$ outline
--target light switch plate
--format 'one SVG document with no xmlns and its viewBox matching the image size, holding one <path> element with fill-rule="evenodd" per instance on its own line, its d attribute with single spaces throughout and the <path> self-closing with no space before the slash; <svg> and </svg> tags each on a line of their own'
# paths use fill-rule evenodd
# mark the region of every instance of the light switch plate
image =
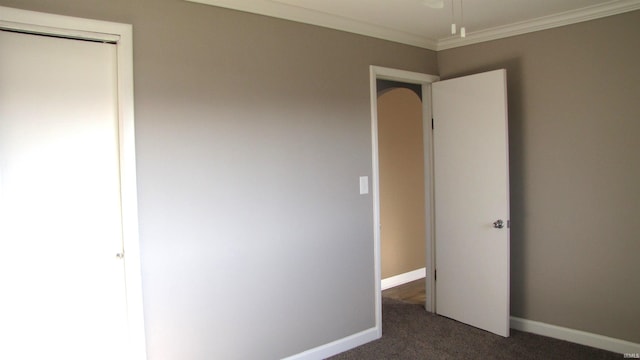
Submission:
<svg viewBox="0 0 640 360">
<path fill-rule="evenodd" d="M 368 176 L 360 176 L 359 180 L 360 188 L 360 194 L 368 194 L 369 192 Z"/>
</svg>

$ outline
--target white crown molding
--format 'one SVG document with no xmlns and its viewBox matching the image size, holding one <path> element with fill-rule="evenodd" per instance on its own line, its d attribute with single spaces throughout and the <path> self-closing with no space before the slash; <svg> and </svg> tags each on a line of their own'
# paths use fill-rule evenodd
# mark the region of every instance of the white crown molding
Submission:
<svg viewBox="0 0 640 360">
<path fill-rule="evenodd" d="M 435 50 L 442 50 L 484 42 L 528 33 L 572 24 L 596 19 L 623 13 L 640 9 L 640 0 L 623 0 L 583 8 L 534 19 L 474 32 L 467 32 L 466 38 L 454 37 L 439 40 Z"/>
<path fill-rule="evenodd" d="M 186 0 L 186 1 L 216 6 L 273 17 L 294 21 L 357 34 L 405 44 L 428 49 L 435 50 L 437 46 L 437 42 L 430 38 L 351 19 L 349 18 L 296 6 L 264 0 L 251 0 L 247 1 L 227 0 Z"/>
<path fill-rule="evenodd" d="M 539 31 L 623 13 L 640 9 L 640 0 L 615 0 L 601 4 L 534 19 L 478 31 L 468 31 L 466 38 L 450 37 L 438 40 L 356 20 L 340 16 L 282 3 L 266 0 L 184 0 L 191 2 L 216 6 L 273 17 L 339 30 L 438 51 Z"/>
</svg>

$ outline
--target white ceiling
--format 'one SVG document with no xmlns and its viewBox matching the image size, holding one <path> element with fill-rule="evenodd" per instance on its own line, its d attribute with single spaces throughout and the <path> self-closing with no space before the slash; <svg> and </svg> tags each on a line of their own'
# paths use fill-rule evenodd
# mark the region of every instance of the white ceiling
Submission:
<svg viewBox="0 0 640 360">
<path fill-rule="evenodd" d="M 186 0 L 275 17 L 341 30 L 435 50 L 441 50 L 574 23 L 640 9 L 640 0 L 442 0 L 445 6 L 439 10 L 431 7 L 426 4 L 438 0 Z M 453 18 L 458 27 L 464 25 L 466 29 L 466 38 L 449 34 Z"/>
</svg>

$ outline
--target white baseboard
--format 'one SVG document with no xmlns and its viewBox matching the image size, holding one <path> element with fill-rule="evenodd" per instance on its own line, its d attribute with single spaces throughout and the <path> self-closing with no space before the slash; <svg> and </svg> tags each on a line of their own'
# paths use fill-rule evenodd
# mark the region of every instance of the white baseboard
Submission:
<svg viewBox="0 0 640 360">
<path fill-rule="evenodd" d="M 640 353 L 640 344 L 577 330 L 511 316 L 510 321 L 510 327 L 514 329 L 554 338 L 568 341 L 579 344 L 623 354 L 636 354 Z"/>
<path fill-rule="evenodd" d="M 387 278 L 381 280 L 381 290 L 385 290 L 389 288 L 397 286 L 426 277 L 426 268 L 421 268 L 415 270 Z"/>
<path fill-rule="evenodd" d="M 355 334 L 309 350 L 303 352 L 286 358 L 283 360 L 321 360 L 351 349 L 380 338 L 381 336 L 381 332 L 379 328 L 374 327 Z"/>
<path fill-rule="evenodd" d="M 582 331 L 511 316 L 510 319 L 510 327 L 513 329 L 567 341 L 579 344 L 623 354 L 640 354 L 640 344 L 595 334 Z M 379 328 L 374 327 L 341 339 L 334 341 L 286 358 L 283 360 L 321 360 L 381 338 L 381 332 Z"/>
</svg>

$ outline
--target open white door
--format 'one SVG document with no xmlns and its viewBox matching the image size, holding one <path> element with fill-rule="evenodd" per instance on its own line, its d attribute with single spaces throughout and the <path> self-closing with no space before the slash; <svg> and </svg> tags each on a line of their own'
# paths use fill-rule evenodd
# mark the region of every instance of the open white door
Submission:
<svg viewBox="0 0 640 360">
<path fill-rule="evenodd" d="M 432 83 L 434 129 L 434 163 L 436 267 L 436 313 L 503 336 L 509 336 L 509 275 L 510 271 L 509 234 L 509 196 L 506 71 L 499 70 Z"/>
</svg>

